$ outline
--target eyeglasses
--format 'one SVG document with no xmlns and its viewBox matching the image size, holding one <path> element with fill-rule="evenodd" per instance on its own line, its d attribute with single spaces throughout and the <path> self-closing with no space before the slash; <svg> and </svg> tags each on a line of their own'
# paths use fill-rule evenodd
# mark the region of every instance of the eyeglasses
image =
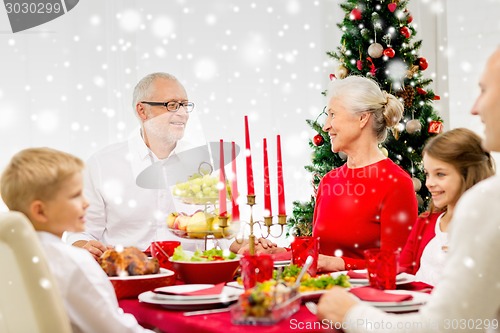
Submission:
<svg viewBox="0 0 500 333">
<path fill-rule="evenodd" d="M 181 106 L 185 108 L 186 112 L 190 113 L 191 112 L 193 111 L 195 104 L 192 102 L 179 102 L 175 101 L 163 102 L 155 102 L 141 101 L 141 103 L 147 104 L 153 106 L 161 106 L 165 107 L 168 111 L 173 112 L 177 112 Z"/>
</svg>

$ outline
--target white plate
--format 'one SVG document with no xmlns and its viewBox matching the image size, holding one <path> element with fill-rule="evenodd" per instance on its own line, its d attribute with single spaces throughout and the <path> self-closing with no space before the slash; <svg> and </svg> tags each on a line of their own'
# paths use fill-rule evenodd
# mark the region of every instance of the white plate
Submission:
<svg viewBox="0 0 500 333">
<path fill-rule="evenodd" d="M 243 291 L 235 288 L 225 287 L 219 298 L 209 299 L 187 300 L 180 300 L 166 299 L 159 297 L 156 293 L 149 291 L 142 293 L 138 296 L 139 301 L 150 304 L 159 305 L 167 309 L 174 310 L 198 310 L 215 308 L 229 305 L 229 304 L 238 300 L 239 296 Z"/>
<path fill-rule="evenodd" d="M 161 268 L 160 267 L 160 272 L 156 274 L 139 275 L 129 276 L 117 276 L 109 277 L 110 280 L 139 280 L 154 279 L 173 275 L 176 274 L 172 271 L 167 269 Z"/>
<path fill-rule="evenodd" d="M 172 300 L 185 301 L 200 300 L 219 299 L 222 294 L 194 295 L 173 295 L 162 294 L 161 292 L 183 293 L 196 291 L 213 287 L 215 286 L 212 284 L 187 284 L 183 285 L 177 285 L 158 288 L 154 289 L 155 294 L 158 299 Z M 227 293 L 231 294 L 231 290 L 223 290 L 227 287 L 222 288 L 222 293 Z"/>
<path fill-rule="evenodd" d="M 291 264 L 291 260 L 277 260 L 279 261 L 274 261 L 274 267 L 282 267 L 287 266 Z"/>
<path fill-rule="evenodd" d="M 396 276 L 396 284 L 401 284 L 411 282 L 415 280 L 413 275 L 412 275 L 405 273 L 401 273 Z M 351 284 L 362 285 L 367 285 L 369 282 L 368 278 L 350 278 L 349 281 Z M 332 277 L 336 278 L 337 277 L 342 274 L 343 274 L 347 275 L 348 271 L 337 271 L 339 272 L 335 272 L 331 273 Z M 361 273 L 367 273 L 367 272 L 366 268 L 365 270 L 355 270 L 352 272 Z"/>
<path fill-rule="evenodd" d="M 381 309 L 388 312 L 412 311 L 416 309 L 420 306 L 426 303 L 430 296 L 430 294 L 418 292 L 403 290 L 386 290 L 385 293 L 398 294 L 409 294 L 413 296 L 413 299 L 405 301 L 399 302 L 374 302 L 362 301 L 370 305 Z"/>
</svg>

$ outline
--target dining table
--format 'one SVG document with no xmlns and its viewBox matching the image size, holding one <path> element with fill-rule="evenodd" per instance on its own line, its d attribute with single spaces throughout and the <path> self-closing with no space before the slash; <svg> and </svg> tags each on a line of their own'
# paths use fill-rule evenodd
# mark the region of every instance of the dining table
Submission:
<svg viewBox="0 0 500 333">
<path fill-rule="evenodd" d="M 333 325 L 326 321 L 318 321 L 316 316 L 309 311 L 303 303 L 298 311 L 290 317 L 284 319 L 273 325 L 263 325 L 259 326 L 247 325 L 236 325 L 231 322 L 231 316 L 230 312 L 225 312 L 191 316 L 185 316 L 183 311 L 176 311 L 165 309 L 160 306 L 141 302 L 137 299 L 120 299 L 119 304 L 124 312 L 132 314 L 142 326 L 159 331 L 169 333 L 186 332 L 209 333 L 217 333 L 222 331 L 226 333 L 236 332 L 240 333 L 251 332 L 263 332 L 267 333 L 280 332 L 332 332 Z"/>
</svg>

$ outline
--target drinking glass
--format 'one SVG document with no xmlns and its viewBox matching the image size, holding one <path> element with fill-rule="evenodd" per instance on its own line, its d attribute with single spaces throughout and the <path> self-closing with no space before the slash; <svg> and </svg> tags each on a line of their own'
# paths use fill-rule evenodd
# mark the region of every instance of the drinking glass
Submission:
<svg viewBox="0 0 500 333">
<path fill-rule="evenodd" d="M 386 290 L 392 290 L 396 289 L 396 277 L 398 269 L 398 263 L 399 251 L 394 250 L 368 249 L 364 251 L 370 286 L 377 289 Z"/>
</svg>

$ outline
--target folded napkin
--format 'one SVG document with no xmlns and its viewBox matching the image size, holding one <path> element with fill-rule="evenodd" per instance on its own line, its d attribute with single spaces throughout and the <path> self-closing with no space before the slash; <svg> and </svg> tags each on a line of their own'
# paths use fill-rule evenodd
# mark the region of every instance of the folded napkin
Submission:
<svg viewBox="0 0 500 333">
<path fill-rule="evenodd" d="M 155 289 L 154 292 L 161 294 L 171 295 L 190 296 L 195 296 L 216 295 L 221 294 L 226 283 L 222 282 L 212 287 L 210 287 L 194 291 L 187 292 L 175 291 L 166 291 Z"/>
<path fill-rule="evenodd" d="M 362 272 L 357 272 L 350 270 L 349 270 L 346 275 L 353 279 L 368 279 L 368 273 L 366 271 Z"/>
<path fill-rule="evenodd" d="M 283 252 L 272 254 L 271 256 L 273 260 L 274 261 L 278 261 L 291 260 L 292 255 L 291 251 L 285 251 L 287 252 Z"/>
<path fill-rule="evenodd" d="M 431 292 L 433 288 L 433 286 L 423 282 L 419 281 L 413 281 L 411 282 L 399 284 L 396 287 L 396 289 L 401 290 L 418 291 L 427 292 Z"/>
<path fill-rule="evenodd" d="M 351 289 L 350 292 L 359 298 L 364 301 L 373 302 L 400 302 L 410 300 L 414 297 L 408 294 L 395 294 L 387 293 L 381 290 L 376 289 L 371 287 L 365 287 L 360 287 Z"/>
</svg>

